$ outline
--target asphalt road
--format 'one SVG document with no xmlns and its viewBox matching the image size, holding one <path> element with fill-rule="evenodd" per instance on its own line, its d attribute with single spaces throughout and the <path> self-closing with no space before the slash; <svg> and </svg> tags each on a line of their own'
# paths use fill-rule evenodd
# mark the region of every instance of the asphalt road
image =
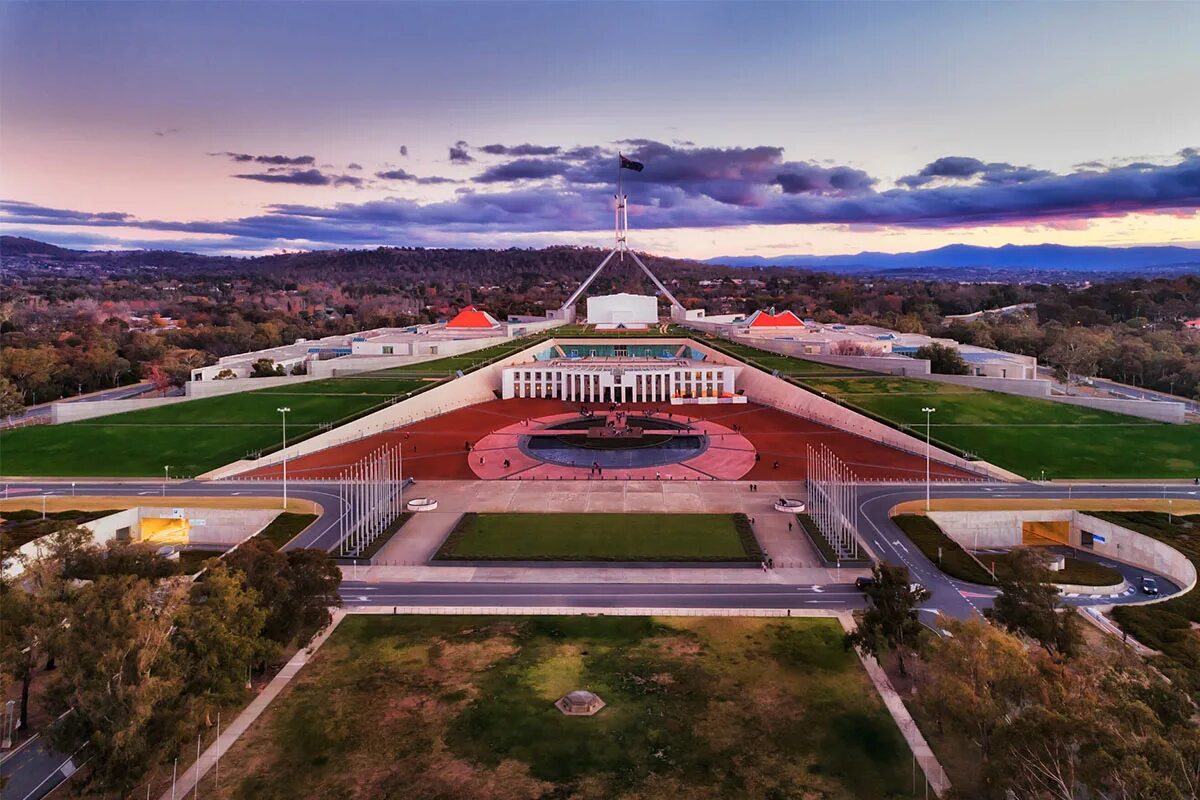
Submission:
<svg viewBox="0 0 1200 800">
<path fill-rule="evenodd" d="M 361 584 L 347 582 L 342 590 L 347 605 L 512 606 L 645 607 L 811 607 L 843 609 L 861 607 L 862 597 L 852 586 L 833 584 L 825 586 L 774 584 L 712 584 L 666 585 L 495 583 L 473 582 L 422 582 L 373 584 L 375 591 L 366 591 Z M 886 562 L 907 564 L 913 579 L 931 591 L 924 613 L 968 617 L 990 605 L 996 590 L 955 580 L 938 570 L 908 539 L 891 520 L 888 511 L 898 503 L 925 497 L 923 484 L 867 484 L 859 487 L 860 533 L 869 546 Z M 148 501 L 164 492 L 177 496 L 280 496 L 282 488 L 278 482 L 175 482 L 164 486 L 162 482 L 95 481 L 70 483 L 34 481 L 6 485 L 7 496 L 52 494 L 103 495 L 126 494 L 145 495 Z M 1200 500 L 1200 487 L 1181 484 L 1074 485 L 1069 488 L 1055 485 L 994 483 L 933 485 L 933 497 L 1026 498 L 1078 498 L 1171 497 Z M 335 548 L 340 535 L 338 522 L 343 507 L 337 484 L 329 482 L 290 481 L 288 495 L 313 501 L 323 506 L 324 514 L 287 547 Z M 1116 597 L 1066 597 L 1066 602 L 1078 605 L 1130 603 L 1143 599 L 1135 591 Z M 1170 581 L 1158 575 L 1163 597 L 1178 590 Z M 1129 573 L 1141 577 L 1141 569 Z"/>
</svg>

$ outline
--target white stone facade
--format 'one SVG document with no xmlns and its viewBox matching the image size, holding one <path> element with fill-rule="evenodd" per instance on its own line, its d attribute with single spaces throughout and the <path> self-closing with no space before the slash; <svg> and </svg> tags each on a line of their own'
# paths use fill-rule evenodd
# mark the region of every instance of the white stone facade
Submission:
<svg viewBox="0 0 1200 800">
<path fill-rule="evenodd" d="M 587 298 L 587 323 L 592 324 L 654 324 L 658 322 L 658 306 L 656 297 L 647 295 L 638 295 L 626 293 L 591 297 Z"/>
<path fill-rule="evenodd" d="M 685 360 L 663 363 L 652 361 L 632 360 L 619 363 L 605 363 L 599 360 L 575 361 L 567 359 L 554 360 L 504 368 L 502 380 L 502 395 L 503 399 L 522 398 L 550 398 L 576 402 L 670 402 L 672 398 L 715 398 L 735 394 L 735 367 Z"/>
</svg>

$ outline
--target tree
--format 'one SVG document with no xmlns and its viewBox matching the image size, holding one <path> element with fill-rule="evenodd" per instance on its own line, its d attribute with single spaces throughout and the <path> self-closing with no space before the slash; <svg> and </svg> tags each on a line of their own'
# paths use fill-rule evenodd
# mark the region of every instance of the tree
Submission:
<svg viewBox="0 0 1200 800">
<path fill-rule="evenodd" d="M 921 627 L 916 615 L 916 606 L 929 597 L 929 592 L 910 583 L 908 567 L 882 563 L 873 568 L 874 583 L 866 588 L 868 606 L 854 631 L 846 635 L 845 644 L 879 659 L 888 652 L 896 652 L 900 673 L 907 676 L 904 655 L 915 646 Z"/>
<path fill-rule="evenodd" d="M 184 692 L 201 704 L 206 720 L 210 720 L 211 705 L 241 698 L 247 668 L 265 659 L 275 648 L 262 634 L 267 614 L 256 591 L 244 586 L 241 574 L 232 572 L 222 560 L 216 560 L 209 566 L 202 579 L 192 585 L 189 600 L 180 614 L 175 640 L 184 665 Z"/>
<path fill-rule="evenodd" d="M 163 396 L 173 385 L 170 377 L 157 363 L 150 366 L 145 377 L 153 384 L 155 391 Z"/>
<path fill-rule="evenodd" d="M 273 360 L 268 358 L 260 358 L 254 362 L 252 372 L 250 377 L 257 378 L 278 376 L 284 374 L 282 366 L 277 366 Z"/>
<path fill-rule="evenodd" d="M 7 378 L 0 375 L 0 417 L 8 417 L 20 414 L 24 411 L 25 406 L 20 390 Z"/>
<path fill-rule="evenodd" d="M 28 728 L 28 704 L 33 672 L 36 662 L 38 629 L 34 601 L 24 588 L 17 586 L 8 578 L 0 577 L 0 607 L 4 608 L 0 616 L 0 661 L 6 673 L 14 679 L 21 682 L 20 708 L 17 727 L 22 730 Z"/>
<path fill-rule="evenodd" d="M 35 401 L 40 397 L 48 395 L 51 390 L 51 384 L 63 367 L 61 360 L 55 348 L 47 344 L 32 348 L 5 348 L 6 371 L 16 385 L 18 389 Z"/>
<path fill-rule="evenodd" d="M 307 549 L 281 552 L 270 542 L 260 539 L 252 539 L 234 550 L 226 558 L 229 568 L 242 572 L 246 585 L 257 592 L 267 612 L 263 635 L 284 647 L 298 639 L 303 640 L 330 622 L 329 608 L 341 604 L 337 592 L 341 579 L 340 570 L 323 550 Z"/>
<path fill-rule="evenodd" d="M 75 593 L 59 643 L 59 665 L 46 690 L 47 703 L 53 712 L 66 715 L 46 733 L 52 745 L 63 752 L 73 752 L 86 744 L 90 760 L 88 781 L 98 791 L 127 793 L 145 777 L 149 768 L 169 753 L 178 740 L 182 718 L 182 676 L 176 653 L 170 644 L 175 614 L 184 591 L 178 587 L 156 587 L 144 579 L 128 576 L 104 576 Z"/>
<path fill-rule="evenodd" d="M 957 348 L 936 342 L 917 348 L 914 358 L 928 360 L 930 364 L 930 371 L 936 374 L 963 375 L 969 374 L 970 369 Z"/>
<path fill-rule="evenodd" d="M 993 737 L 1014 709 L 1023 704 L 1032 695 L 1037 674 L 1021 641 L 980 619 L 956 620 L 939 616 L 937 625 L 950 635 L 934 641 L 929 650 L 920 683 L 919 701 L 935 718 L 940 730 L 944 726 L 969 737 L 979 749 L 985 761 L 990 757 Z"/>
<path fill-rule="evenodd" d="M 994 619 L 1011 631 L 1021 633 L 1035 640 L 1050 653 L 1068 657 L 1074 655 L 1079 647 L 1081 636 L 1078 620 L 1073 610 L 1062 608 L 1059 599 L 1059 590 L 1053 584 L 1053 574 L 1046 566 L 1040 554 L 1030 548 L 1017 548 L 1011 551 L 1008 570 L 1000 581 L 1001 593 L 993 604 Z"/>
</svg>

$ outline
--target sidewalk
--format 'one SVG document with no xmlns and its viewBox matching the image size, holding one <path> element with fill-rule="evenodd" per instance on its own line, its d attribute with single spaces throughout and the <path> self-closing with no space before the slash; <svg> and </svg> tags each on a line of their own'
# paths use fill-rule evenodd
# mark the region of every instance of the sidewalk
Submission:
<svg viewBox="0 0 1200 800">
<path fill-rule="evenodd" d="M 938 798 L 945 797 L 951 790 L 951 785 L 943 768 L 883 669 L 873 657 L 856 652 L 865 669 L 886 707 L 891 714 L 925 777 L 929 787 Z M 838 617 L 847 632 L 852 632 L 856 627 L 852 614 L 840 613 Z"/>
<path fill-rule="evenodd" d="M 194 790 L 198 781 L 202 779 L 215 764 L 220 754 L 229 750 L 237 740 L 259 717 L 290 681 L 316 653 L 344 618 L 347 613 L 341 609 L 335 609 L 332 614 L 332 622 L 310 642 L 308 646 L 297 652 L 282 669 L 221 734 L 216 741 L 205 750 L 197 761 L 178 777 L 175 787 L 164 792 L 160 800 L 168 800 L 185 797 Z"/>
<path fill-rule="evenodd" d="M 867 569 L 810 567 L 773 569 L 765 572 L 756 566 L 724 568 L 716 567 L 673 567 L 655 566 L 652 562 L 644 566 L 531 566 L 523 565 L 478 567 L 472 566 L 395 566 L 377 565 L 341 566 L 344 580 L 371 583 L 449 582 L 458 583 L 560 583 L 569 584 L 592 583 L 632 584 L 818 584 L 822 585 L 850 583 L 857 577 L 869 574 Z"/>
</svg>

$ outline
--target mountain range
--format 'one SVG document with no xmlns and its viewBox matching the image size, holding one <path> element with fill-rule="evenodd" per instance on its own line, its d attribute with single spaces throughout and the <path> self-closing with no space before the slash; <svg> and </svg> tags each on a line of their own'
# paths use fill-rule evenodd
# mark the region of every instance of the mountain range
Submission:
<svg viewBox="0 0 1200 800">
<path fill-rule="evenodd" d="M 896 254 L 873 252 L 834 256 L 788 255 L 771 257 L 753 256 L 729 256 L 706 259 L 703 263 L 741 267 L 789 267 L 852 273 L 919 269 L 923 268 L 942 269 L 972 268 L 1002 271 L 1030 270 L 1035 271 L 1134 273 L 1146 271 L 1200 272 L 1200 249 L 1175 246 L 1143 246 L 1124 248 L 1096 246 L 1069 246 L 1049 244 L 988 247 L 954 244 L 931 250 Z"/>
</svg>

